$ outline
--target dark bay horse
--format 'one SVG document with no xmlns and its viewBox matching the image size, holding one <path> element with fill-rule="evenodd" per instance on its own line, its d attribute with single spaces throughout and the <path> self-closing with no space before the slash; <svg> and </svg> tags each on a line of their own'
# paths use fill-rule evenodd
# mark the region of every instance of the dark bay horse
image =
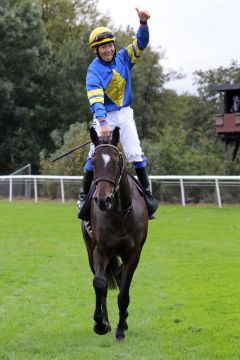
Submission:
<svg viewBox="0 0 240 360">
<path fill-rule="evenodd" d="M 94 331 L 98 334 L 103 335 L 111 330 L 107 309 L 107 294 L 108 288 L 119 288 L 118 300 L 119 314 L 119 322 L 116 329 L 116 337 L 119 341 L 123 340 L 125 336 L 124 332 L 128 329 L 127 321 L 128 311 L 127 311 L 130 300 L 129 292 L 132 279 L 140 258 L 142 248 L 147 237 L 148 221 L 148 215 L 146 205 L 143 197 L 139 191 L 135 182 L 127 173 L 124 164 L 122 156 L 117 146 L 119 141 L 119 128 L 115 127 L 110 139 L 103 139 L 99 138 L 95 130 L 91 127 L 90 134 L 91 140 L 95 146 L 95 151 L 92 160 L 96 189 L 91 202 L 91 231 L 89 231 L 86 222 L 82 221 L 82 230 L 88 254 L 89 262 L 92 271 L 94 275 L 93 284 L 96 296 L 96 305 L 94 315 Z"/>
</svg>

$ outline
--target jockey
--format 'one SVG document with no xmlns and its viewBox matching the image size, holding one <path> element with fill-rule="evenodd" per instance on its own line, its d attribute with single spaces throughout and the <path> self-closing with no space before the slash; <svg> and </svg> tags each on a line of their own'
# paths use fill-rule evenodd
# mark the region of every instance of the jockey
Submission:
<svg viewBox="0 0 240 360">
<path fill-rule="evenodd" d="M 147 47 L 149 40 L 149 31 L 147 22 L 151 15 L 146 11 L 142 11 L 136 8 L 140 23 L 136 38 L 130 45 L 116 52 L 114 34 L 107 27 L 99 27 L 93 30 L 89 37 L 89 44 L 96 57 L 90 65 L 87 72 L 86 81 L 86 88 L 91 110 L 94 114 L 93 127 L 101 137 L 109 137 L 112 130 L 117 126 L 120 128 L 120 140 L 127 160 L 132 163 L 136 171 L 136 175 L 144 190 L 149 196 L 151 195 L 149 179 L 147 174 L 146 165 L 146 161 L 140 143 L 133 115 L 133 111 L 130 105 L 132 101 L 131 78 L 131 69 L 141 56 L 143 50 Z M 79 196 L 78 205 L 80 211 L 90 189 L 93 178 L 93 170 L 91 160 L 94 150 L 93 144 L 91 144 L 89 153 L 85 168 L 83 181 Z M 154 212 L 158 206 L 157 201 L 152 197 L 156 201 Z"/>
</svg>

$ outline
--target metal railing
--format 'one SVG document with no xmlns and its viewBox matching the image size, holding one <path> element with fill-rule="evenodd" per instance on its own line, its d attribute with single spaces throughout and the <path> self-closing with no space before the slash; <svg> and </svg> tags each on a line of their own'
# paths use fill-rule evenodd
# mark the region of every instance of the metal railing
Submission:
<svg viewBox="0 0 240 360">
<path fill-rule="evenodd" d="M 192 203 L 205 202 L 210 203 L 214 201 L 218 207 L 222 208 L 223 198 L 225 203 L 231 203 L 240 204 L 240 176 L 175 176 L 161 176 L 150 176 L 151 183 L 155 196 L 162 202 L 180 202 L 184 207 L 188 203 Z M 5 176 L 0 176 L 0 198 L 4 199 L 8 198 L 9 202 L 12 202 L 14 198 L 33 198 L 36 203 L 42 198 L 61 199 L 62 203 L 69 199 L 76 199 L 83 176 L 65 176 L 43 175 L 9 175 Z M 226 194 L 226 188 L 229 188 Z"/>
</svg>

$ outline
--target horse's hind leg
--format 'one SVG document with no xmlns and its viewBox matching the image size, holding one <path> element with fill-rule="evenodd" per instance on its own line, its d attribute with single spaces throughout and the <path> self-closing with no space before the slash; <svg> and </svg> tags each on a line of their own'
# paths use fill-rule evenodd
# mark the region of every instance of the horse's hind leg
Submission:
<svg viewBox="0 0 240 360">
<path fill-rule="evenodd" d="M 93 280 L 93 284 L 96 296 L 96 306 L 94 314 L 94 318 L 95 322 L 94 326 L 94 330 L 97 334 L 102 335 L 106 334 L 107 332 L 111 331 L 110 322 L 109 324 L 106 301 L 107 297 L 107 284 L 105 276 L 105 271 L 107 266 L 109 262 L 109 258 L 100 252 L 97 246 L 94 250 L 94 269 L 95 275 Z"/>
<path fill-rule="evenodd" d="M 138 252 L 131 255 L 130 257 L 124 264 L 122 275 L 122 279 L 121 288 L 118 296 L 119 318 L 119 322 L 116 329 L 116 337 L 118 341 L 120 341 L 124 340 L 125 335 L 124 333 L 128 328 L 127 322 L 128 312 L 127 310 L 130 300 L 129 292 L 131 283 L 134 273 L 139 261 L 141 251 L 138 251 Z"/>
</svg>

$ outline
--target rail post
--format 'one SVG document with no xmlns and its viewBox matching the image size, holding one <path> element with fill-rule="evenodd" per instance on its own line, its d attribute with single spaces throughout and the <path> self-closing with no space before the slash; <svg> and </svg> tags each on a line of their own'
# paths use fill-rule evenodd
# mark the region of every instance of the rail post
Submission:
<svg viewBox="0 0 240 360">
<path fill-rule="evenodd" d="M 34 194 L 35 202 L 38 202 L 38 198 L 37 187 L 37 179 L 38 178 L 34 177 Z"/>
<path fill-rule="evenodd" d="M 63 204 L 65 201 L 64 186 L 63 180 L 64 179 L 60 178 L 61 193 L 61 199 Z"/>
<path fill-rule="evenodd" d="M 11 177 L 9 179 L 9 202 L 12 202 L 13 186 L 13 181 Z"/>
<path fill-rule="evenodd" d="M 185 206 L 186 204 L 185 200 L 185 196 L 184 185 L 183 180 L 181 177 L 180 182 L 181 194 L 182 206 Z"/>
<path fill-rule="evenodd" d="M 220 191 L 218 179 L 215 179 L 216 193 L 217 197 L 218 207 L 221 208 L 222 206 Z"/>
</svg>

